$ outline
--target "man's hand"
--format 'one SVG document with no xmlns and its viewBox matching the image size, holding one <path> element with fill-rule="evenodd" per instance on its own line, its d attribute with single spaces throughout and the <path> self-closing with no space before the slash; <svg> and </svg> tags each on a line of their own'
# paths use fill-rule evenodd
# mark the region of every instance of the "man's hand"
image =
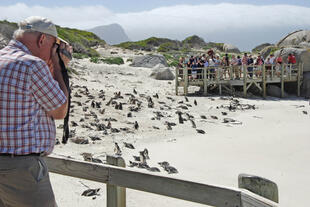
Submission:
<svg viewBox="0 0 310 207">
<path fill-rule="evenodd" d="M 60 56 L 63 61 L 65 66 L 67 67 L 69 62 L 70 62 L 71 58 L 67 56 L 71 56 L 72 58 L 72 54 L 73 50 L 71 45 L 70 47 L 70 45 L 63 42 L 61 42 L 59 47 L 60 55 Z M 67 55 L 63 53 L 66 51 L 66 53 L 68 53 Z"/>
</svg>

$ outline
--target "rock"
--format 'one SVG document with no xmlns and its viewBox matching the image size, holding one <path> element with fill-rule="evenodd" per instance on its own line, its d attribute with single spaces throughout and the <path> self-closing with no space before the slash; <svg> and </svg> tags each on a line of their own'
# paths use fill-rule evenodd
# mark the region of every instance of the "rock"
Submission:
<svg viewBox="0 0 310 207">
<path fill-rule="evenodd" d="M 272 51 L 274 51 L 278 49 L 276 46 L 268 46 L 264 48 L 260 51 L 262 57 L 265 59 L 268 59 L 266 58 L 270 55 Z"/>
<path fill-rule="evenodd" d="M 281 88 L 275 85 L 268 85 L 267 88 L 267 95 L 280 98 L 281 96 Z M 288 96 L 287 93 L 284 92 L 284 97 L 287 97 Z"/>
<path fill-rule="evenodd" d="M 300 30 L 293 32 L 289 34 L 279 41 L 277 44 L 278 47 L 283 47 L 300 46 L 305 45 L 305 43 L 309 43 L 310 41 L 310 31 L 308 30 Z"/>
<path fill-rule="evenodd" d="M 147 55 L 145 56 L 139 56 L 135 57 L 131 65 L 129 66 L 138 67 L 143 67 L 152 68 L 159 64 L 160 64 L 166 67 L 168 66 L 167 62 L 164 56 L 160 55 Z"/>
<path fill-rule="evenodd" d="M 305 72 L 303 76 L 303 82 L 301 91 L 301 95 L 309 99 L 310 97 L 310 72 Z"/>
<path fill-rule="evenodd" d="M 150 77 L 152 77 L 157 80 L 174 80 L 175 76 L 174 75 L 170 69 L 171 68 L 165 67 L 167 68 L 161 68 L 153 69 L 152 73 L 151 73 Z"/>
<path fill-rule="evenodd" d="M 306 72 L 310 72 L 310 53 L 309 49 L 305 49 L 295 48 L 290 47 L 288 48 L 284 48 L 280 50 L 277 50 L 274 54 L 276 58 L 278 57 L 281 51 L 282 51 L 282 57 L 285 62 L 286 62 L 289 53 L 295 54 L 294 55 L 296 58 L 297 64 L 299 63 L 303 63 L 304 65 L 303 71 Z"/>
<path fill-rule="evenodd" d="M 240 50 L 235 46 L 234 45 L 225 43 L 223 46 L 223 48 L 224 52 L 231 53 L 240 53 Z"/>
<path fill-rule="evenodd" d="M 273 44 L 268 43 L 265 43 L 261 44 L 257 46 L 252 49 L 252 52 L 259 52 L 265 48 L 272 45 Z"/>
</svg>

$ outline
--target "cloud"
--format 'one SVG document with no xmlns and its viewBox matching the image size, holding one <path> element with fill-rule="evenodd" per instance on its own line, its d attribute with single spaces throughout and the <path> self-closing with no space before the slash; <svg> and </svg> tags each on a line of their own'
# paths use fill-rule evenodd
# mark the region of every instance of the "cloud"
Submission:
<svg viewBox="0 0 310 207">
<path fill-rule="evenodd" d="M 181 40 L 190 35 L 196 34 L 202 37 L 207 41 L 228 42 L 236 45 L 244 50 L 248 50 L 258 44 L 265 42 L 274 42 L 280 39 L 284 35 L 294 30 L 301 29 L 309 29 L 310 23 L 310 8 L 291 5 L 267 5 L 263 6 L 244 4 L 232 4 L 228 3 L 193 5 L 179 5 L 167 7 L 162 7 L 151 10 L 131 13 L 115 13 L 100 5 L 94 6 L 68 7 L 54 7 L 50 8 L 39 6 L 28 6 L 22 3 L 4 7 L 0 7 L 0 18 L 15 21 L 19 21 L 31 15 L 39 15 L 47 17 L 51 19 L 57 24 L 62 26 L 86 29 L 101 25 L 113 23 L 118 23 L 123 26 L 129 37 L 133 40 L 138 40 L 147 38 L 151 36 L 164 37 Z"/>
</svg>

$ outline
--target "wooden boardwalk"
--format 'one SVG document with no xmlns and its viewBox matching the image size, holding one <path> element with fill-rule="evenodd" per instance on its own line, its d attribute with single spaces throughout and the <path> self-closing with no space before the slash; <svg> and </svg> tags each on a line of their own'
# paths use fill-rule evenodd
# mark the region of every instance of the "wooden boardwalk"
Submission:
<svg viewBox="0 0 310 207">
<path fill-rule="evenodd" d="M 290 82 L 296 82 L 297 86 L 296 90 L 297 96 L 300 96 L 300 90 L 303 76 L 303 64 L 284 64 L 280 65 L 268 65 L 252 66 L 254 65 L 246 66 L 225 66 L 197 68 L 176 68 L 176 83 L 175 85 L 176 95 L 178 95 L 179 86 L 184 88 L 184 95 L 188 95 L 188 86 L 198 86 L 203 89 L 204 95 L 208 95 L 208 90 L 212 90 L 218 87 L 219 94 L 222 95 L 222 90 L 223 88 L 233 94 L 234 88 L 236 86 L 243 86 L 243 94 L 246 98 L 248 89 L 253 85 L 259 89 L 263 97 L 266 97 L 266 92 L 267 84 L 273 84 L 277 83 L 281 85 L 281 97 L 284 97 L 284 84 Z"/>
</svg>

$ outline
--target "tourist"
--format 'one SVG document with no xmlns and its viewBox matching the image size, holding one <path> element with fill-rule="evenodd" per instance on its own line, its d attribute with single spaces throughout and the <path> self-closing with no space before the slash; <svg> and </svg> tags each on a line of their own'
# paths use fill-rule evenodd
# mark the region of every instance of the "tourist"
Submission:
<svg viewBox="0 0 310 207">
<path fill-rule="evenodd" d="M 239 80 L 240 79 L 239 72 L 238 60 L 235 55 L 232 55 L 231 61 L 232 71 L 233 72 L 232 77 L 234 73 L 235 74 L 235 78 Z M 233 77 L 230 78 L 233 79 Z M 239 55 L 238 57 L 240 58 Z"/>
<path fill-rule="evenodd" d="M 56 27 L 50 20 L 40 17 L 30 17 L 19 23 L 19 29 L 14 32 L 13 39 L 9 42 L 8 46 L 0 50 L 0 111 L 1 117 L 0 126 L 1 130 L 0 161 L 0 206 L 47 207 L 52 207 L 57 206 L 49 177 L 48 168 L 43 156 L 50 154 L 53 150 L 55 143 L 56 136 L 55 119 L 62 119 L 66 116 L 68 104 L 68 92 L 62 76 L 61 69 L 59 62 L 59 57 L 56 51 L 58 46 L 55 44 L 58 37 Z M 66 66 L 69 60 L 61 54 L 62 58 Z M 71 53 L 71 49 L 67 44 L 66 49 Z"/>
<path fill-rule="evenodd" d="M 248 64 L 247 70 L 250 77 L 253 78 L 253 67 L 254 61 L 252 57 L 252 55 L 248 55 L 250 56 L 247 58 L 247 66 Z"/>
<path fill-rule="evenodd" d="M 256 68 L 256 72 L 255 70 L 256 77 L 260 77 L 262 72 L 262 66 L 264 63 L 264 62 L 260 54 L 259 54 L 255 62 Z"/>
</svg>

